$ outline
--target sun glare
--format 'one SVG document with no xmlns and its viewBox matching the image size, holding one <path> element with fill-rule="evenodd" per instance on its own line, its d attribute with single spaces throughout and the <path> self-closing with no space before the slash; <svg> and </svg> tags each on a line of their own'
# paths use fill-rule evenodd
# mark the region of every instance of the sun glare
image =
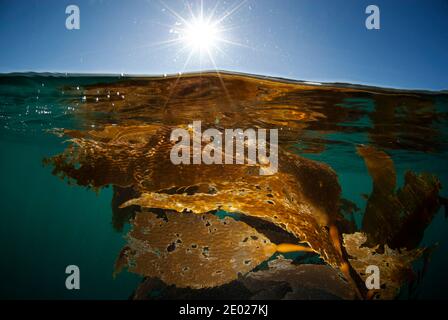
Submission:
<svg viewBox="0 0 448 320">
<path fill-rule="evenodd" d="M 225 45 L 233 45 L 244 46 L 229 38 L 228 30 L 236 28 L 228 25 L 228 18 L 234 15 L 243 5 L 248 0 L 238 0 L 236 5 L 223 10 L 221 14 L 217 15 L 219 0 L 217 0 L 214 8 L 210 10 L 206 10 L 203 0 L 197 0 L 198 5 L 193 7 L 189 1 L 186 2 L 189 14 L 182 14 L 173 10 L 164 3 L 164 7 L 176 20 L 174 25 L 169 32 L 177 37 L 161 43 L 163 44 L 174 45 L 180 45 L 180 48 L 176 54 L 180 55 L 186 52 L 184 69 L 193 56 L 197 56 L 202 64 L 206 59 L 213 64 L 216 70 L 217 68 L 214 54 L 220 53 L 221 55 L 226 55 L 223 49 Z"/>
<path fill-rule="evenodd" d="M 216 46 L 219 41 L 219 30 L 215 24 L 207 21 L 202 18 L 197 18 L 192 21 L 187 23 L 185 29 L 181 30 L 181 36 L 182 40 L 187 46 L 196 51 L 209 51 Z"/>
</svg>

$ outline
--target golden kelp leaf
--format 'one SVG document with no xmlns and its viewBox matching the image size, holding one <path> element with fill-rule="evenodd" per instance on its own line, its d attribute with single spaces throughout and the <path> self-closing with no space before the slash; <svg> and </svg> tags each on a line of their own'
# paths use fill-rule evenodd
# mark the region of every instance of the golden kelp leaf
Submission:
<svg viewBox="0 0 448 320">
<path fill-rule="evenodd" d="M 186 213 L 165 212 L 164 216 L 157 216 L 150 212 L 141 212 L 136 215 L 132 223 L 132 228 L 128 235 L 128 248 L 125 254 L 128 261 L 128 270 L 149 277 L 156 277 L 168 284 L 180 287 L 202 288 L 218 286 L 229 282 L 237 278 L 239 274 L 247 273 L 272 255 L 275 251 L 275 246 L 264 236 L 245 224 L 228 217 L 221 219 L 213 214 L 205 214 L 197 215 Z"/>
<path fill-rule="evenodd" d="M 358 146 L 357 149 L 358 154 L 364 159 L 365 163 L 373 181 L 374 189 L 378 189 L 377 192 L 389 193 L 389 194 L 394 192 L 396 187 L 396 172 L 393 161 L 388 154 L 373 147 L 369 146 Z"/>
<path fill-rule="evenodd" d="M 350 257 L 349 260 L 351 265 L 361 277 L 365 281 L 369 275 L 365 273 L 368 266 L 377 266 L 380 271 L 380 279 L 381 289 L 375 291 L 377 298 L 384 299 L 394 299 L 398 293 L 403 283 L 409 279 L 412 272 L 412 263 L 419 258 L 425 249 L 421 248 L 408 251 L 404 249 L 398 250 L 394 250 L 385 245 L 383 253 L 377 251 L 378 246 L 372 248 L 365 246 L 367 238 L 366 234 L 358 232 L 353 234 L 344 234 L 343 236 L 345 249 Z"/>
<path fill-rule="evenodd" d="M 370 175 L 373 181 L 373 189 L 371 194 L 368 199 L 362 225 L 362 230 L 368 234 L 368 244 L 372 246 L 378 244 L 383 244 L 390 243 L 394 233 L 399 228 L 400 222 L 400 204 L 395 197 L 396 179 L 396 174 L 393 162 L 389 155 L 382 151 L 376 149 L 370 146 L 359 146 L 357 149 L 359 155 L 363 157 Z"/>
<path fill-rule="evenodd" d="M 340 189 L 336 174 L 326 165 L 293 154 L 279 149 L 279 172 L 269 176 L 259 176 L 259 165 L 174 165 L 170 159 L 170 152 L 173 145 L 169 138 L 172 127 L 161 127 L 153 133 L 154 125 L 147 129 L 143 126 L 115 126 L 111 128 L 107 126 L 103 130 L 86 132 L 83 138 L 75 138 L 72 142 L 77 146 L 67 150 L 65 154 L 49 160 L 55 165 L 55 173 L 62 176 L 66 175 L 76 180 L 79 184 L 99 187 L 109 184 L 123 187 L 132 186 L 135 191 L 143 194 L 140 199 L 126 204 L 181 211 L 190 209 L 197 213 L 205 213 L 219 208 L 233 212 L 239 212 L 269 221 L 292 233 L 302 241 L 306 242 L 330 264 L 335 267 L 340 266 L 341 258 L 329 236 L 327 227 L 331 224 L 343 219 L 338 208 Z"/>
<path fill-rule="evenodd" d="M 329 237 L 328 233 L 325 227 L 319 224 L 310 207 L 306 203 L 300 204 L 295 208 L 289 204 L 283 203 L 276 197 L 267 197 L 265 192 L 250 190 L 248 185 L 243 186 L 238 183 L 229 184 L 224 191 L 218 191 L 213 194 L 208 194 L 200 193 L 191 195 L 185 194 L 176 194 L 172 195 L 157 193 L 145 193 L 140 198 L 128 201 L 123 207 L 134 205 L 149 208 L 159 208 L 169 210 L 174 210 L 181 212 L 185 210 L 198 214 L 215 210 L 223 210 L 229 212 L 237 212 L 264 219 L 280 226 L 300 239 L 300 240 L 309 244 L 311 248 L 321 255 L 324 260 L 335 267 L 339 267 L 341 259 Z"/>
<path fill-rule="evenodd" d="M 368 146 L 360 146 L 357 150 L 364 160 L 373 181 L 373 190 L 368 200 L 362 226 L 362 230 L 368 234 L 367 243 L 371 246 L 378 244 L 382 245 L 387 244 L 392 248 L 403 248 L 412 249 L 417 247 L 423 237 L 424 231 L 441 205 L 439 195 L 441 184 L 437 177 L 429 174 L 418 174 L 411 172 L 405 173 L 405 185 L 396 191 L 396 174 L 392 159 L 384 152 Z"/>
<path fill-rule="evenodd" d="M 44 163 L 54 165 L 53 174 L 61 177 L 75 180 L 78 185 L 99 188 L 111 184 L 122 187 L 134 186 L 137 191 L 140 184 L 145 184 L 145 179 L 150 180 L 152 170 L 158 154 L 166 155 L 165 150 L 158 152 L 159 147 L 172 146 L 169 140 L 170 128 L 152 125 L 143 126 L 107 126 L 102 130 L 94 130 L 83 132 L 70 130 L 65 133 L 72 138 L 69 142 L 72 144 L 61 154 L 44 160 Z M 168 152 L 168 158 L 163 160 L 170 161 Z"/>
</svg>

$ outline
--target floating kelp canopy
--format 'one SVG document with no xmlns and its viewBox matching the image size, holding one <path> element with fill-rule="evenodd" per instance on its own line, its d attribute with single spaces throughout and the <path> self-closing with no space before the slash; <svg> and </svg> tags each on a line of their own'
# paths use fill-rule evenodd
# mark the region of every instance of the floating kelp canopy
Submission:
<svg viewBox="0 0 448 320">
<path fill-rule="evenodd" d="M 186 74 L 182 76 L 123 78 L 114 82 L 86 86 L 81 88 L 83 101 L 79 113 L 83 115 L 83 123 L 89 125 L 128 124 L 142 123 L 179 126 L 189 124 L 196 120 L 201 120 L 205 126 L 229 128 L 278 128 L 280 144 L 293 146 L 300 142 L 300 152 L 321 152 L 326 144 L 338 143 L 329 137 L 328 133 L 367 133 L 371 145 L 380 148 L 429 151 L 443 150 L 444 142 L 438 123 L 448 117 L 447 113 L 437 109 L 437 101 L 448 101 L 448 94 L 406 91 L 339 84 L 315 85 L 302 82 L 224 72 L 205 72 L 198 74 Z M 67 95 L 80 95 L 76 87 L 63 88 Z"/>
<path fill-rule="evenodd" d="M 85 98 L 79 117 L 85 129 L 58 132 L 69 139 L 69 145 L 62 154 L 46 159 L 45 163 L 52 165 L 54 174 L 82 186 L 98 189 L 111 185 L 115 188 L 112 204 L 114 225 L 118 231 L 129 221 L 131 228 L 127 236 L 128 243 L 117 259 L 116 271 L 126 268 L 151 280 L 157 279 L 166 285 L 191 290 L 221 287 L 241 280 L 239 276 L 255 277 L 254 269 L 277 253 L 298 250 L 312 252 L 327 265 L 325 270 L 310 266 L 300 269 L 312 279 L 317 273 L 329 279 L 335 275 L 339 277 L 325 292 L 334 292 L 340 298 L 366 297 L 393 298 L 411 270 L 411 263 L 421 256 L 423 249 L 417 248 L 425 229 L 440 206 L 439 192 L 441 185 L 436 176 L 408 172 L 403 189 L 396 190 L 396 175 L 392 160 L 377 147 L 406 148 L 410 146 L 401 142 L 414 137 L 401 121 L 403 117 L 428 124 L 427 143 L 411 146 L 416 149 L 433 150 L 439 147 L 436 129 L 430 125 L 439 116 L 433 109 L 428 96 L 369 88 L 318 86 L 238 75 L 209 73 L 175 78 L 144 78 L 126 79 L 113 83 L 93 85 L 84 88 Z M 202 121 L 203 129 L 248 128 L 279 129 L 278 170 L 268 175 L 259 175 L 260 163 L 174 165 L 169 156 L 175 143 L 169 138 L 174 129 L 189 129 L 189 125 L 196 120 Z M 326 144 L 319 143 L 330 132 L 353 132 L 357 127 L 342 125 L 347 121 L 360 120 L 367 116 L 374 122 L 368 133 L 373 146 L 360 146 L 357 151 L 364 159 L 374 184 L 373 191 L 369 198 L 361 230 L 356 230 L 354 224 L 345 218 L 342 210 L 353 210 L 354 206 L 341 197 L 341 189 L 336 172 L 326 164 L 300 156 L 295 151 L 319 153 Z M 375 127 L 375 120 L 382 108 L 365 109 L 366 104 L 358 102 L 373 95 L 380 101 L 392 96 L 403 103 L 399 119 L 391 114 L 386 115 L 392 124 L 400 122 L 400 126 Z M 384 291 L 368 293 L 363 282 L 366 278 L 365 267 L 372 262 L 385 269 L 382 281 Z M 288 265 L 281 272 L 270 264 L 263 278 L 297 276 L 297 267 Z M 275 230 L 279 239 L 288 239 L 286 245 L 272 239 L 269 230 Z M 359 100 L 348 108 L 340 106 L 349 98 Z M 243 216 L 219 217 L 218 212 Z M 292 286 L 297 290 L 300 285 L 297 280 Z M 421 117 L 422 112 L 435 116 Z M 245 281 L 245 290 L 251 290 Z"/>
</svg>

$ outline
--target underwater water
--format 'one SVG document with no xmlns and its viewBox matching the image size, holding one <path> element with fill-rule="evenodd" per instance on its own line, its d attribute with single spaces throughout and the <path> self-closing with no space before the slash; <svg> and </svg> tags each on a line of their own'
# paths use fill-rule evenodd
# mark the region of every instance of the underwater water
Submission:
<svg viewBox="0 0 448 320">
<path fill-rule="evenodd" d="M 8 299 L 115 299 L 195 296 L 194 290 L 236 285 L 235 297 L 250 298 L 252 287 L 246 283 L 237 285 L 237 275 L 272 269 L 273 278 L 278 270 L 266 265 L 266 261 L 276 259 L 280 251 L 259 249 L 266 243 L 306 243 L 315 251 L 308 260 L 300 260 L 303 254 L 284 254 L 295 263 L 290 266 L 292 275 L 300 264 L 331 267 L 335 271 L 343 259 L 349 259 L 360 284 L 363 278 L 362 268 L 368 259 L 345 242 L 344 258 L 339 257 L 336 243 L 328 231 L 331 225 L 313 215 L 318 211 L 337 225 L 340 235 L 361 232 L 367 235 L 366 246 L 377 247 L 380 256 L 390 248 L 395 251 L 384 272 L 384 286 L 389 290 L 386 298 L 447 298 L 448 281 L 445 272 L 448 261 L 448 222 L 445 209 L 448 184 L 448 93 L 415 92 L 335 84 L 321 85 L 228 73 L 205 73 L 168 77 L 132 77 L 35 74 L 0 75 L 0 185 L 2 222 L 0 232 L 2 251 L 0 298 Z M 283 150 L 278 178 L 248 177 L 245 166 L 232 169 L 211 166 L 187 167 L 179 171 L 167 162 L 171 128 L 188 126 L 199 119 L 204 127 L 279 129 L 279 145 Z M 77 264 L 81 273 L 80 290 L 67 290 L 65 267 Z M 352 297 L 342 289 L 323 289 L 310 280 L 322 299 L 324 291 L 340 298 Z M 260 190 L 265 184 L 276 204 L 271 207 L 262 203 Z M 202 219 L 212 225 L 219 225 L 218 230 L 202 229 Z M 249 245 L 237 242 L 238 237 L 246 238 L 255 233 Z M 296 284 L 290 284 L 296 298 L 301 296 Z M 155 248 L 165 248 L 168 243 L 167 253 L 149 252 Z M 202 253 L 191 258 L 197 246 L 202 247 Z M 399 273 L 400 285 L 391 280 Z M 167 289 L 165 284 L 188 290 Z M 131 199 L 132 206 L 121 206 Z"/>
</svg>

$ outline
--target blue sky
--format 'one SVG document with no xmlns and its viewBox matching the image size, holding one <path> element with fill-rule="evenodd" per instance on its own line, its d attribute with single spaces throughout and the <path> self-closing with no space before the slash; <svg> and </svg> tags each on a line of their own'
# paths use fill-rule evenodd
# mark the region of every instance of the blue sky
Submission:
<svg viewBox="0 0 448 320">
<path fill-rule="evenodd" d="M 247 0 L 237 11 L 222 22 L 224 38 L 241 45 L 224 44 L 212 55 L 218 69 L 315 81 L 341 81 L 401 88 L 448 89 L 448 0 Z M 189 14 L 184 0 L 152 0 L 26 0 L 0 0 L 0 37 L 3 47 L 0 51 L 0 72 L 29 71 L 146 74 L 161 74 L 213 69 L 214 65 L 206 57 L 201 61 L 195 54 L 186 66 L 189 50 L 181 51 L 181 43 L 169 46 L 159 44 L 177 36 L 169 31 L 179 20 L 169 13 L 167 6 L 188 19 Z M 365 26 L 365 9 L 370 4 L 378 5 L 381 13 L 381 30 L 367 30 Z M 80 9 L 81 30 L 67 30 L 65 9 L 68 4 L 77 4 Z M 216 17 L 223 16 L 225 12 L 239 4 L 241 0 L 220 0 L 216 8 Z M 216 1 L 204 0 L 204 10 L 206 14 L 212 10 Z M 199 1 L 188 1 L 195 11 Z"/>
</svg>

